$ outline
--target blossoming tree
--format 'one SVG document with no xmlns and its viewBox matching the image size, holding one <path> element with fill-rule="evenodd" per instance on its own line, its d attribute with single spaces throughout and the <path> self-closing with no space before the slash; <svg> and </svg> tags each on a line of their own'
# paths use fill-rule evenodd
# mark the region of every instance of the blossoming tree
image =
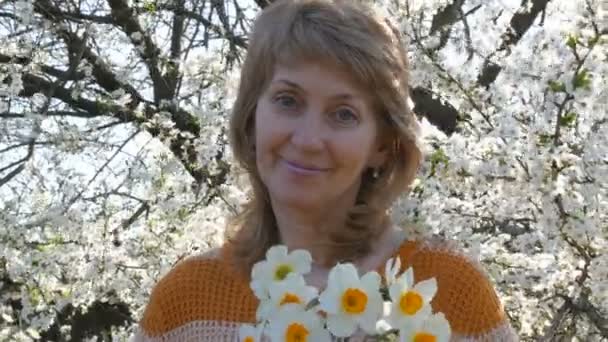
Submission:
<svg viewBox="0 0 608 342">
<path fill-rule="evenodd" d="M 265 0 L 0 0 L 0 340 L 81 340 L 91 338 L 127 338 L 140 315 L 154 283 L 182 257 L 220 244 L 226 219 L 236 211 L 247 191 L 232 163 L 225 132 L 240 63 L 247 45 L 247 32 L 256 13 L 270 2 Z M 603 0 L 552 1 L 548 0 L 377 0 L 377 10 L 388 16 L 409 41 L 411 67 L 411 97 L 414 110 L 424 120 L 425 163 L 410 195 L 403 197 L 393 210 L 394 219 L 413 235 L 435 233 L 458 241 L 484 264 L 500 293 L 511 320 L 524 340 L 598 340 L 608 337 L 608 82 L 608 4 Z"/>
</svg>

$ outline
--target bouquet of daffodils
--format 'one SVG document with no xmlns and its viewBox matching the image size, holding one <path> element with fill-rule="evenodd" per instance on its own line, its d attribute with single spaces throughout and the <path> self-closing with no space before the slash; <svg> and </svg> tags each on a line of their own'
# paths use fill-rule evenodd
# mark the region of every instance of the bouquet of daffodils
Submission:
<svg viewBox="0 0 608 342">
<path fill-rule="evenodd" d="M 376 272 L 370 272 L 360 277 L 354 265 L 348 263 L 335 265 L 330 271 L 326 288 L 320 294 L 316 288 L 307 285 L 303 276 L 311 270 L 312 255 L 303 249 L 288 253 L 286 246 L 275 246 L 267 251 L 266 259 L 254 265 L 252 272 L 251 288 L 260 302 L 256 313 L 257 325 L 242 325 L 238 334 L 241 342 L 272 341 L 270 342 L 345 341 L 352 339 L 372 341 L 448 342 L 451 332 L 449 324 L 442 313 L 432 313 L 430 303 L 437 290 L 436 280 L 432 278 L 414 284 L 414 274 L 411 268 L 400 274 L 400 258 L 388 260 L 385 269 L 386 287 L 382 284 L 380 275 Z"/>
</svg>

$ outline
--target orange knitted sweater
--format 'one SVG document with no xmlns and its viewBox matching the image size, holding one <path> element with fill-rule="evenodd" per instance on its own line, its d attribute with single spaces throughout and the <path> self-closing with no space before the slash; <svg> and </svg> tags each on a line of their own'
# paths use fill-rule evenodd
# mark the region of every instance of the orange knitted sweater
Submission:
<svg viewBox="0 0 608 342">
<path fill-rule="evenodd" d="M 182 262 L 169 272 L 155 287 L 134 339 L 136 341 L 238 341 L 238 329 L 241 324 L 254 322 L 258 301 L 249 287 L 249 280 L 239 276 L 229 265 L 225 257 L 218 253 L 213 256 L 193 257 Z M 405 241 L 394 255 L 400 257 L 403 271 L 408 267 L 413 266 L 416 282 L 432 277 L 437 279 L 438 290 L 431 304 L 434 310 L 443 312 L 450 323 L 452 331 L 452 341 L 518 341 L 507 319 L 493 286 L 484 273 L 480 265 L 469 258 L 448 242 L 432 240 Z M 377 269 L 381 275 L 383 270 Z"/>
</svg>

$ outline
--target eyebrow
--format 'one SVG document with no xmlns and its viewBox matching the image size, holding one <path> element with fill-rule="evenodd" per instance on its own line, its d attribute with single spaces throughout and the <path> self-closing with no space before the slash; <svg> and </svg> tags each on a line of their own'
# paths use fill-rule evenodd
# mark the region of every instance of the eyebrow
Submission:
<svg viewBox="0 0 608 342">
<path fill-rule="evenodd" d="M 304 89 L 298 84 L 294 82 L 284 79 L 279 79 L 273 82 L 278 83 L 283 83 L 289 86 L 297 89 L 305 93 L 306 93 L 306 90 Z M 330 97 L 333 99 L 353 100 L 357 100 L 356 94 L 346 93 L 341 93 L 343 94 L 337 94 Z"/>
</svg>

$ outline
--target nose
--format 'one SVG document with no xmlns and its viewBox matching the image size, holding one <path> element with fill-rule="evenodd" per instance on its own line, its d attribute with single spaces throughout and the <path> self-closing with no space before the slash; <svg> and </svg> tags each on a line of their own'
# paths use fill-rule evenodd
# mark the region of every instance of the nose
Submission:
<svg viewBox="0 0 608 342">
<path fill-rule="evenodd" d="M 311 109 L 305 112 L 296 123 L 291 138 L 291 142 L 293 146 L 303 151 L 312 152 L 322 150 L 324 142 L 323 133 L 323 122 L 321 112 L 317 110 Z"/>
</svg>

